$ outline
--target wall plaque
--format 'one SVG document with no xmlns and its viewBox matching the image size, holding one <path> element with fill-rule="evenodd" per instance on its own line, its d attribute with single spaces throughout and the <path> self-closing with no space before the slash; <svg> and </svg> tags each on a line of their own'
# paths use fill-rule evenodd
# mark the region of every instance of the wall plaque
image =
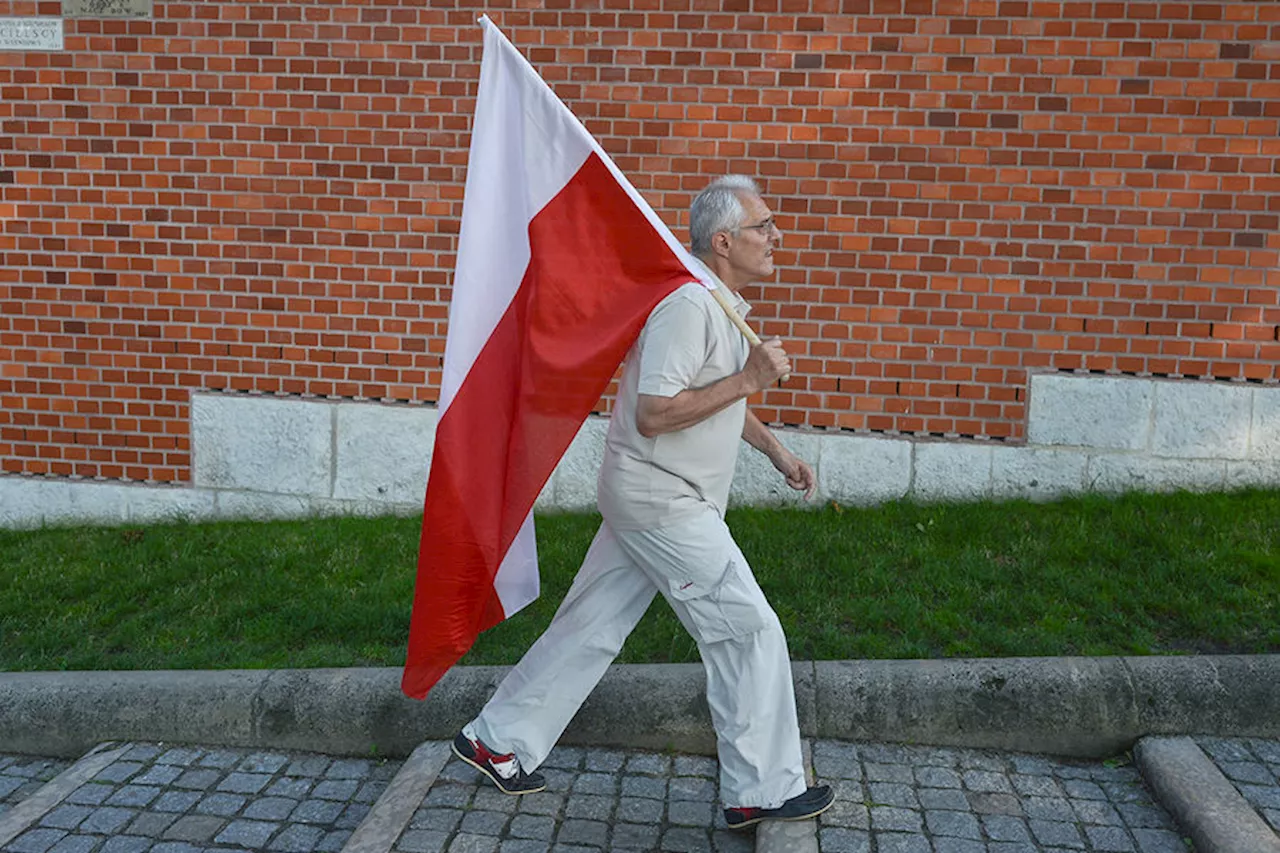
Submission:
<svg viewBox="0 0 1280 853">
<path fill-rule="evenodd" d="M 62 0 L 63 17 L 72 18 L 150 18 L 152 14 L 152 0 Z"/>
<path fill-rule="evenodd" d="M 63 34 L 63 22 L 62 18 L 46 17 L 0 17 L 0 51 L 61 51 L 64 45 Z"/>
</svg>

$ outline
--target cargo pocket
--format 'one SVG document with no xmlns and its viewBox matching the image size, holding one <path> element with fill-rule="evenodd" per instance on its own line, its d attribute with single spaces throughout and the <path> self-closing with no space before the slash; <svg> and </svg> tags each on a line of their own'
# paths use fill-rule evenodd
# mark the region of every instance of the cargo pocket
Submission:
<svg viewBox="0 0 1280 853">
<path fill-rule="evenodd" d="M 669 580 L 668 596 L 678 617 L 696 641 L 703 643 L 713 643 L 754 633 L 767 627 L 770 608 L 755 584 L 747 581 L 736 561 L 730 560 L 718 578 L 711 583 L 673 579 Z"/>
</svg>

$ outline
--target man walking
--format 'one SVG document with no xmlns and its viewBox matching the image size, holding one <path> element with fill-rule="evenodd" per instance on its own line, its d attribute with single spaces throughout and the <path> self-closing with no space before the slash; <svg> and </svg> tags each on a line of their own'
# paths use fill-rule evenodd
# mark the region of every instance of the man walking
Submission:
<svg viewBox="0 0 1280 853">
<path fill-rule="evenodd" d="M 740 437 L 765 454 L 791 487 L 810 496 L 816 484 L 811 467 L 787 450 L 747 408 L 745 399 L 791 372 L 788 357 L 776 339 L 751 348 L 704 286 L 691 282 L 674 291 L 653 310 L 624 364 L 599 479 L 598 502 L 603 521 L 572 586 L 549 627 L 504 680 L 482 712 L 455 737 L 453 751 L 509 794 L 543 790 L 539 766 L 619 651 L 657 592 L 661 592 L 697 643 L 707 673 L 707 696 L 717 737 L 721 794 L 729 827 L 743 827 L 768 819 L 805 819 L 828 809 L 835 797 L 829 786 L 806 788 L 788 651 L 782 628 L 723 520 Z M 737 291 L 774 273 L 772 253 L 782 238 L 755 182 L 730 175 L 713 182 L 694 199 L 690 215 L 691 249 L 743 315 L 748 307 Z"/>
</svg>

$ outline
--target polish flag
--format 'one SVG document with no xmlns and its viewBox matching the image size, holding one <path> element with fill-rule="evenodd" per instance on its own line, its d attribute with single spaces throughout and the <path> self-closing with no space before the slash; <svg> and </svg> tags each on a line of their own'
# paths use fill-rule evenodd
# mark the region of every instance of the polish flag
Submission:
<svg viewBox="0 0 1280 853">
<path fill-rule="evenodd" d="M 682 284 L 696 280 L 713 289 L 714 285 L 582 125 L 488 18 L 482 17 L 484 43 L 446 345 L 438 421 L 426 497 L 416 585 L 402 691 L 421 699 L 473 644 L 478 635 L 535 600 L 539 588 L 532 508 L 535 500 L 658 302 Z"/>
</svg>

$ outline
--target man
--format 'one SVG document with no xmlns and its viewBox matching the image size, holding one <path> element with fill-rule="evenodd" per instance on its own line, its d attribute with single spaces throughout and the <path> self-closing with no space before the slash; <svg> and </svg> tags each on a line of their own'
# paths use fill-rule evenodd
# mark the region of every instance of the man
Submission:
<svg viewBox="0 0 1280 853">
<path fill-rule="evenodd" d="M 747 408 L 745 398 L 766 388 L 791 371 L 788 357 L 777 339 L 751 348 L 707 289 L 695 282 L 675 290 L 655 308 L 626 360 L 608 434 L 597 496 L 603 522 L 572 586 L 549 627 L 504 680 L 483 710 L 454 740 L 454 752 L 510 794 L 543 790 L 545 780 L 535 772 L 619 651 L 657 592 L 661 592 L 698 645 L 707 675 L 707 695 L 718 740 L 721 794 L 729 827 L 744 827 L 766 819 L 805 819 L 828 809 L 835 797 L 829 786 L 806 788 L 788 652 L 782 629 L 723 520 L 740 437 L 765 454 L 793 488 L 811 496 L 816 483 L 811 467 L 787 450 Z M 782 239 L 769 208 L 752 180 L 730 175 L 712 182 L 691 204 L 691 250 L 745 314 L 740 288 L 773 275 L 773 252 Z"/>
</svg>

